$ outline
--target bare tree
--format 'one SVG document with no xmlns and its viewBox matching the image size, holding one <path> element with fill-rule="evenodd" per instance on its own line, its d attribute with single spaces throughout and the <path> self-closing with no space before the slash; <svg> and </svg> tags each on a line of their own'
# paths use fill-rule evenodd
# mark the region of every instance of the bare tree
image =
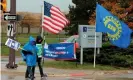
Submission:
<svg viewBox="0 0 133 80">
<path fill-rule="evenodd" d="M 38 27 L 39 28 L 41 23 L 40 18 L 40 14 L 35 13 L 24 12 L 20 13 L 19 14 L 23 16 L 23 18 L 20 22 L 21 29 L 21 33 L 23 33 L 23 28 L 26 27 L 27 27 L 28 31 L 27 33 L 29 34 L 30 32 L 31 27 Z"/>
</svg>

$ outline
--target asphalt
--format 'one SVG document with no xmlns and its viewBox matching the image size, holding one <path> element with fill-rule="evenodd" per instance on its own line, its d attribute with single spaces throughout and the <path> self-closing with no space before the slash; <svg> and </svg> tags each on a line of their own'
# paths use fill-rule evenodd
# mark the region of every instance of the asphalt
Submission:
<svg viewBox="0 0 133 80">
<path fill-rule="evenodd" d="M 44 66 L 43 70 L 44 68 L 44 74 L 45 72 L 48 76 L 49 77 L 65 77 L 63 76 L 68 77 L 88 77 L 86 76 L 93 77 L 97 77 L 95 76 L 99 77 L 97 76 L 102 77 L 105 76 L 103 77 L 108 76 L 114 76 L 118 75 L 116 76 L 127 74 L 133 74 L 133 70 L 128 70 L 114 71 L 107 71 L 93 70 L 77 70 L 63 69 L 49 68 L 45 68 Z M 18 68 L 16 69 L 8 69 L 4 66 L 7 64 L 2 63 L 1 68 L 1 73 L 3 74 L 7 74 L 20 75 L 24 75 L 26 68 L 26 66 L 22 65 L 18 65 Z M 40 76 L 39 69 L 37 66 L 35 72 L 36 74 L 34 75 L 39 76 Z"/>
<path fill-rule="evenodd" d="M 47 73 L 47 75 L 49 79 L 47 80 L 104 80 L 99 78 L 131 78 L 129 79 L 133 80 L 133 70 L 127 70 L 111 71 L 95 70 L 79 70 L 63 69 L 51 68 L 47 68 L 43 67 L 43 70 L 46 75 Z M 2 58 L 1 67 L 2 80 L 21 80 L 21 79 L 24 80 L 25 70 L 26 72 L 26 66 L 24 65 L 18 65 L 18 68 L 16 69 L 8 69 L 4 66 L 8 63 L 7 60 L 7 59 Z M 39 69 L 40 68 L 36 67 L 35 74 L 36 80 L 39 80 L 40 76 Z M 21 61 L 22 60 L 18 58 L 17 61 L 18 64 L 20 60 Z M 7 79 L 7 77 L 10 78 L 16 78 L 14 79 Z M 123 79 L 126 80 L 130 80 L 128 79 Z M 19 77 L 20 79 L 18 79 Z"/>
</svg>

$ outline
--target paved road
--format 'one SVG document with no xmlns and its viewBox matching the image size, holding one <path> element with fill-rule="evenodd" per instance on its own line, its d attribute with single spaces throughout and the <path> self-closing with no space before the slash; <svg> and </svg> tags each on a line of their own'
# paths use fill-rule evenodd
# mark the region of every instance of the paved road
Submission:
<svg viewBox="0 0 133 80">
<path fill-rule="evenodd" d="M 132 78 L 87 78 L 73 77 L 49 77 L 41 79 L 40 77 L 36 77 L 35 80 L 133 80 Z M 3 74 L 1 78 L 1 80 L 24 80 L 26 79 L 22 76 L 15 76 L 7 75 Z"/>
<path fill-rule="evenodd" d="M 49 77 L 41 79 L 39 78 L 41 77 L 36 77 L 35 80 L 89 80 L 87 79 L 83 79 L 77 78 L 63 77 Z M 26 79 L 22 76 L 14 76 L 6 75 L 2 75 L 2 80 L 24 80 Z"/>
<path fill-rule="evenodd" d="M 47 79 L 42 79 L 45 80 L 133 80 L 133 70 L 121 71 L 105 71 L 89 70 L 66 70 L 62 69 L 50 68 L 44 68 L 45 73 L 48 75 Z M 2 75 L 1 76 L 1 80 L 25 80 L 24 76 L 26 68 L 26 66 L 18 65 L 18 68 L 16 69 L 7 69 L 5 66 L 7 62 L 8 64 L 8 59 L 6 58 L 2 58 L 1 71 Z M 36 73 L 35 76 L 36 77 L 35 80 L 41 80 L 40 77 L 39 71 L 37 66 L 35 73 Z M 17 58 L 16 60 L 16 64 L 17 63 L 22 60 L 21 58 Z"/>
</svg>

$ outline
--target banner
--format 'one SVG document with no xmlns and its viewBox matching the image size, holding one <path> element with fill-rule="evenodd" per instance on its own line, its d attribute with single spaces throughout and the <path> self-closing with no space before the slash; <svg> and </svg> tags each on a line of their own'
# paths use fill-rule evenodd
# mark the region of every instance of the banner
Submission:
<svg viewBox="0 0 133 80">
<path fill-rule="evenodd" d="M 7 46 L 13 49 L 18 50 L 19 49 L 21 44 L 18 42 L 12 39 L 8 38 L 5 44 Z"/>
<path fill-rule="evenodd" d="M 72 43 L 59 43 L 57 44 L 48 44 L 50 45 L 45 44 L 44 47 L 44 57 L 49 58 L 56 59 L 67 60 L 71 60 L 76 59 L 76 57 L 74 49 L 74 44 Z"/>
</svg>

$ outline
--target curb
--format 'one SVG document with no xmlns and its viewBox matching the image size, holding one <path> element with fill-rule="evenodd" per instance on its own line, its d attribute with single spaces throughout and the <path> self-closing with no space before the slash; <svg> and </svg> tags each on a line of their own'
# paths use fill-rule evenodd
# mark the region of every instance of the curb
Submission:
<svg viewBox="0 0 133 80">
<path fill-rule="evenodd" d="M 70 74 L 47 74 L 48 76 L 53 77 L 76 77 L 87 76 L 87 74 L 83 73 L 74 73 Z"/>
<path fill-rule="evenodd" d="M 87 74 L 83 73 L 78 73 L 66 74 L 56 74 L 50 73 L 46 73 L 48 77 L 76 77 L 87 76 Z M 25 73 L 26 72 L 22 72 L 10 71 L 3 71 L 1 70 L 2 75 L 4 72 L 4 74 L 17 75 L 21 75 Z M 34 74 L 38 74 L 40 73 L 36 73 Z"/>
<path fill-rule="evenodd" d="M 70 75 L 68 74 L 49 74 L 48 72 L 47 76 L 50 77 L 70 77 Z"/>
<path fill-rule="evenodd" d="M 77 77 L 82 76 L 86 76 L 88 74 L 82 73 L 74 73 L 69 75 L 72 77 Z"/>
</svg>

